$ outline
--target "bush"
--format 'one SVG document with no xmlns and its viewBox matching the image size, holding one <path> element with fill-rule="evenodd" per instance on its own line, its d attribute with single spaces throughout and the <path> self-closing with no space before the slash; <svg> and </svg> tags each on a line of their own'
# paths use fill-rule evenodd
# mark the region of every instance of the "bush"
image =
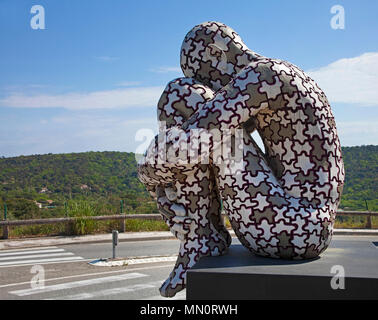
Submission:
<svg viewBox="0 0 378 320">
<path fill-rule="evenodd" d="M 98 227 L 98 222 L 93 220 L 85 219 L 84 217 L 92 216 L 96 216 L 98 212 L 98 208 L 96 208 L 95 204 L 88 201 L 80 200 L 78 201 L 69 201 L 67 211 L 69 217 L 73 217 L 77 218 L 75 221 L 67 224 L 67 234 L 74 235 L 80 235 L 91 234 L 95 232 Z"/>
</svg>

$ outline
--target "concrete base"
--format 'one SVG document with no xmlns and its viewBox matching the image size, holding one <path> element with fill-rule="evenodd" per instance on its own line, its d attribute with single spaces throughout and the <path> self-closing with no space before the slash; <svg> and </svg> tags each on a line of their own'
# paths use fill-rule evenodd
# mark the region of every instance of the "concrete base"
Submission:
<svg viewBox="0 0 378 320">
<path fill-rule="evenodd" d="M 329 248 L 319 257 L 313 260 L 293 261 L 260 257 L 251 253 L 240 244 L 231 245 L 229 252 L 226 256 L 202 258 L 193 270 L 189 271 L 187 275 L 187 299 L 192 300 L 212 299 L 223 300 L 276 299 L 378 299 L 378 248 L 377 237 L 340 237 L 333 240 Z M 345 271 L 345 289 L 332 290 L 331 281 L 335 274 L 331 272 L 331 268 L 336 265 L 341 265 Z"/>
</svg>

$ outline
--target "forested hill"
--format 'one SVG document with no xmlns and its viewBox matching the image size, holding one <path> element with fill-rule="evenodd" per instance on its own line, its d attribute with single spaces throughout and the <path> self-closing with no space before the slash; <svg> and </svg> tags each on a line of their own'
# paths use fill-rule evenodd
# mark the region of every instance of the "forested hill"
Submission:
<svg viewBox="0 0 378 320">
<path fill-rule="evenodd" d="M 55 154 L 24 156 L 0 159 L 0 176 L 1 192 L 3 196 L 6 193 L 11 194 L 15 192 L 32 192 L 30 191 L 41 192 L 42 188 L 47 188 L 46 192 L 54 194 L 69 195 L 70 193 L 74 196 L 83 192 L 96 195 L 106 196 L 112 194 L 119 195 L 127 193 L 133 194 L 144 191 L 144 188 L 139 181 L 137 177 L 136 164 L 134 153 L 112 152 L 87 152 L 85 153 Z"/>
<path fill-rule="evenodd" d="M 73 200 L 81 201 L 83 200 L 95 203 L 101 212 L 112 214 L 119 212 L 121 199 L 125 201 L 124 212 L 133 213 L 147 213 L 156 212 L 156 206 L 137 177 L 135 154 L 131 153 L 119 152 L 88 152 L 84 153 L 56 154 L 25 156 L 6 158 L 0 158 L 0 206 L 5 201 L 12 218 L 31 218 L 40 217 L 42 213 L 44 217 L 64 215 L 64 204 Z M 51 210 L 38 210 L 38 205 Z"/>
<path fill-rule="evenodd" d="M 128 199 L 128 204 L 134 203 L 133 207 L 136 211 L 139 205 L 150 201 L 149 197 L 143 186 L 137 178 L 135 155 L 131 153 L 117 152 L 87 152 L 85 153 L 55 154 L 24 156 L 5 158 L 0 158 L 0 202 L 8 202 L 17 199 L 24 199 L 42 202 L 48 200 L 52 200 L 60 206 L 65 199 L 85 198 L 83 199 Z M 344 147 L 343 151 L 346 173 L 346 180 L 341 207 L 352 209 L 365 209 L 364 199 L 368 200 L 369 210 L 377 210 L 378 158 L 378 146 L 362 146 L 360 147 Z"/>
<path fill-rule="evenodd" d="M 378 211 L 378 146 L 368 145 L 369 146 L 351 147 L 342 147 L 346 176 L 342 199 L 342 205 L 345 207 L 357 208 L 365 209 L 363 202 L 367 199 L 369 210 Z"/>
</svg>

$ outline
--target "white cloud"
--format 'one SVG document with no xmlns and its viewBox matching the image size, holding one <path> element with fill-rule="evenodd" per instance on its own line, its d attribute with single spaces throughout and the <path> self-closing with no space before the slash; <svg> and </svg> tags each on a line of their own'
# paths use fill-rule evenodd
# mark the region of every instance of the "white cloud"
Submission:
<svg viewBox="0 0 378 320">
<path fill-rule="evenodd" d="M 150 72 L 159 73 L 172 73 L 170 72 L 178 73 L 182 73 L 182 71 L 180 67 L 175 67 L 163 66 L 161 67 L 153 68 L 149 70 Z"/>
<path fill-rule="evenodd" d="M 114 61 L 119 59 L 119 57 L 105 56 L 98 56 L 94 57 L 94 58 L 101 61 L 108 62 Z"/>
<path fill-rule="evenodd" d="M 0 99 L 0 106 L 7 107 L 44 108 L 58 107 L 75 110 L 100 109 L 121 108 L 145 106 L 155 106 L 165 87 L 159 86 L 149 87 L 129 87 L 131 86 L 138 86 L 140 82 L 132 81 L 119 83 L 118 85 L 131 88 L 124 88 L 112 90 L 81 93 L 69 92 L 65 94 L 32 94 L 21 90 L 11 92 L 6 96 Z M 321 68 L 309 70 L 308 73 L 320 86 L 324 90 L 331 102 L 340 102 L 358 104 L 364 106 L 378 105 L 378 52 L 364 53 L 358 57 L 341 59 Z M 154 72 L 161 73 L 174 72 L 181 72 L 180 67 L 158 67 L 149 71 Z M 97 57 L 105 60 L 113 57 Z"/>
<path fill-rule="evenodd" d="M 366 134 L 378 134 L 378 127 L 376 122 L 374 121 L 351 121 L 349 122 L 339 122 L 337 123 L 337 127 L 339 132 L 345 134 L 353 134 L 357 133 Z"/>
<path fill-rule="evenodd" d="M 124 151 L 135 151 L 142 142 L 135 140 L 136 132 L 141 129 L 148 129 L 155 133 L 157 132 L 157 119 L 153 110 L 146 110 L 141 117 L 135 118 L 131 118 L 132 114 L 128 115 L 123 112 L 115 114 L 100 110 L 91 112 L 83 111 L 76 112 L 68 111 L 63 111 L 61 115 L 57 115 L 52 117 L 45 116 L 42 121 L 30 121 L 24 120 L 20 122 L 12 120 L 2 127 L 4 134 L 0 134 L 0 155 L 11 156 L 33 154 L 58 153 L 113 150 Z"/>
<path fill-rule="evenodd" d="M 49 85 L 41 84 L 27 84 L 25 85 L 10 85 L 2 87 L 1 88 L 2 90 L 7 91 L 12 91 L 30 89 L 44 89 L 48 87 L 49 87 Z"/>
<path fill-rule="evenodd" d="M 378 129 L 376 121 L 349 121 L 347 122 L 337 122 L 337 129 L 341 143 L 344 146 L 362 145 L 363 144 L 367 145 L 371 144 L 376 145 L 378 140 Z"/>
<path fill-rule="evenodd" d="M 141 82 L 139 81 L 126 81 L 118 83 L 117 82 L 116 86 L 125 87 L 132 87 L 141 85 Z"/>
<path fill-rule="evenodd" d="M 319 85 L 325 93 L 330 101 L 357 104 L 364 106 L 369 106 L 378 105 L 378 52 L 372 52 L 370 53 L 365 53 L 357 57 L 341 59 L 321 68 L 310 70 L 307 72 Z"/>
<path fill-rule="evenodd" d="M 129 88 L 113 90 L 89 92 L 90 93 L 71 93 L 56 95 L 41 94 L 37 95 L 27 95 L 20 93 L 14 93 L 0 100 L 0 106 L 6 107 L 25 108 L 54 108 L 59 107 L 74 110 L 99 109 L 124 108 L 146 106 L 155 106 L 161 95 L 165 87 L 156 86 L 154 87 L 147 87 Z"/>
</svg>

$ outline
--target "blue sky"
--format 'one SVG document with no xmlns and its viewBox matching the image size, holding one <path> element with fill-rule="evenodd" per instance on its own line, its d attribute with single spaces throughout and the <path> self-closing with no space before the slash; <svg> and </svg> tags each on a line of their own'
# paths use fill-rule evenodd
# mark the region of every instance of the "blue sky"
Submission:
<svg viewBox="0 0 378 320">
<path fill-rule="evenodd" d="M 308 71 L 324 90 L 331 102 L 342 145 L 377 144 L 378 138 L 378 22 L 376 18 L 378 2 L 374 1 L 234 1 L 182 1 L 68 0 L 54 1 L 0 0 L 0 156 L 109 150 L 134 151 L 142 144 L 134 138 L 139 129 L 156 129 L 156 103 L 167 82 L 182 75 L 179 66 L 179 51 L 184 36 L 196 24 L 211 20 L 223 22 L 236 30 L 251 49 L 266 56 L 287 60 Z M 33 14 L 29 12 L 33 5 L 42 5 L 45 10 L 45 30 L 33 30 L 29 24 Z M 341 4 L 345 10 L 345 29 L 333 30 L 330 25 L 332 5 Z"/>
</svg>

